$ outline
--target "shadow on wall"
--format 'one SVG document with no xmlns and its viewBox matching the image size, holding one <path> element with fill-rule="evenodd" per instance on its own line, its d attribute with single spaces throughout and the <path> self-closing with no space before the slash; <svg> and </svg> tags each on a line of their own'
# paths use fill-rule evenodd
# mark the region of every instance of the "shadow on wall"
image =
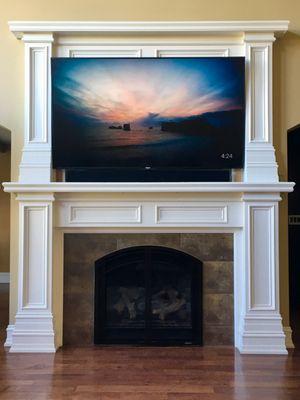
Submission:
<svg viewBox="0 0 300 400">
<path fill-rule="evenodd" d="M 0 283 L 8 283 L 9 261 L 10 235 L 10 197 L 8 193 L 4 193 L 2 186 L 0 185 L 0 256 Z M 6 128 L 0 125 L 0 183 L 10 180 L 11 164 L 10 140 L 11 136 L 11 132 Z"/>
<path fill-rule="evenodd" d="M 0 343 L 4 342 L 5 334 L 5 329 L 8 323 L 9 293 L 9 260 L 10 238 L 10 198 L 9 194 L 5 193 L 2 188 L 1 183 L 10 180 L 11 162 L 11 155 L 10 151 L 11 139 L 11 131 L 0 125 Z"/>
<path fill-rule="evenodd" d="M 10 151 L 11 145 L 11 131 L 3 126 L 1 124 L 0 127 L 0 153 L 6 153 L 4 152 Z M 1 177 L 2 179 L 2 176 Z"/>
</svg>

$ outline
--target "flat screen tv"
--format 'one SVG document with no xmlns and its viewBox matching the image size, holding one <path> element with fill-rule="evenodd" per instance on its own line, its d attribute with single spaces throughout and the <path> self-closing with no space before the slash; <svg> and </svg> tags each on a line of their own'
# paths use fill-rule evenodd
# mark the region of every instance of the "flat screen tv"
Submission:
<svg viewBox="0 0 300 400">
<path fill-rule="evenodd" d="M 177 170 L 208 170 L 242 168 L 244 156 L 245 120 L 245 70 L 243 57 L 215 57 L 193 58 L 52 58 L 52 126 L 53 164 L 54 168 L 78 168 L 119 169 Z"/>
</svg>

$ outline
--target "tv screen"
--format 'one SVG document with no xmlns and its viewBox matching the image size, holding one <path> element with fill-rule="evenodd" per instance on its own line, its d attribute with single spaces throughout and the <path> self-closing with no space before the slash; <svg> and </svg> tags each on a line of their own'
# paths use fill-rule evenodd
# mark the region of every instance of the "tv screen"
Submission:
<svg viewBox="0 0 300 400">
<path fill-rule="evenodd" d="M 179 169 L 219 169 L 242 168 L 244 156 L 245 120 L 244 57 L 206 57 L 204 58 L 52 58 L 52 122 L 53 164 L 54 168 L 83 168 L 94 167 L 108 169 L 112 168 Z"/>
</svg>

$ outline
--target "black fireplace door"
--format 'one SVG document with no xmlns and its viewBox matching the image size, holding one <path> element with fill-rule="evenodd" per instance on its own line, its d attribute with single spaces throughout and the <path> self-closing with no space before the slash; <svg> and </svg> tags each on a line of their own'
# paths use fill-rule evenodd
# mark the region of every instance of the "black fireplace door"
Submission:
<svg viewBox="0 0 300 400">
<path fill-rule="evenodd" d="M 95 265 L 95 325 L 94 340 L 96 344 L 104 343 L 169 345 L 190 344 L 202 344 L 202 263 L 193 257 L 177 250 L 155 246 L 142 246 L 117 251 L 97 261 Z"/>
</svg>

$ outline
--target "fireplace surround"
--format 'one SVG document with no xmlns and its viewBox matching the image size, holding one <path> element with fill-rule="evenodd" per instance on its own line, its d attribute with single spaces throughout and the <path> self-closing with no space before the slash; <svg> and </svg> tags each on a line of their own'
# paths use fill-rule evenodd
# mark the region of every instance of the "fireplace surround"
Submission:
<svg viewBox="0 0 300 400">
<path fill-rule="evenodd" d="M 15 316 L 8 327 L 6 344 L 12 352 L 55 352 L 63 343 L 63 254 L 65 233 L 130 234 L 172 233 L 181 234 L 232 234 L 234 246 L 234 344 L 242 353 L 263 354 L 287 354 L 279 306 L 278 223 L 278 204 L 281 192 L 290 192 L 293 187 L 293 183 L 279 182 L 272 135 L 272 47 L 274 40 L 287 30 L 289 24 L 285 21 L 149 22 L 25 22 L 9 22 L 10 30 L 25 43 L 25 114 L 24 143 L 18 181 L 4 184 L 5 191 L 15 193 L 19 208 L 19 254 L 18 275 L 14 277 L 18 290 L 11 295 L 18 299 L 17 309 L 12 311 Z M 51 121 L 50 62 L 51 54 L 60 57 L 116 57 L 221 56 L 246 56 L 246 141 L 244 170 L 236 174 L 233 182 L 97 183 L 54 182 L 51 164 Z"/>
<path fill-rule="evenodd" d="M 176 290 L 177 283 L 172 281 L 172 265 L 184 275 L 186 266 L 187 278 L 193 272 L 193 278 L 188 285 L 194 293 L 192 299 L 196 321 L 193 338 L 178 337 L 173 343 L 180 344 L 189 343 L 208 345 L 234 345 L 233 332 L 233 235 L 228 233 L 199 234 L 195 233 L 180 234 L 176 233 L 156 233 L 152 234 L 114 233 L 102 234 L 70 233 L 64 235 L 64 270 L 63 343 L 67 345 L 92 345 L 94 341 L 94 324 L 99 327 L 100 338 L 99 343 L 105 341 L 100 332 L 105 324 L 105 314 L 100 315 L 98 324 L 94 315 L 97 307 L 100 313 L 105 312 L 106 300 L 105 266 L 108 260 L 108 266 L 116 271 L 115 277 L 123 279 L 119 286 L 134 288 L 135 278 L 128 275 L 126 265 L 134 271 L 138 267 L 140 288 L 143 295 L 145 285 L 148 291 L 158 293 L 155 285 L 151 285 L 151 272 L 143 267 L 148 263 L 155 271 L 157 259 L 145 258 L 144 251 L 158 249 L 163 251 L 166 268 L 170 268 L 170 274 L 162 276 L 161 284 Z M 110 307 L 114 317 L 123 319 L 125 324 L 131 322 L 118 286 L 114 292 L 114 305 L 118 308 Z M 139 320 L 143 316 L 144 310 L 141 296 L 136 296 L 133 290 L 131 305 L 140 311 Z M 185 322 L 187 301 L 178 302 L 179 321 Z M 154 300 L 153 304 L 148 304 L 148 318 L 151 326 L 151 313 L 154 313 L 154 323 L 158 323 L 155 311 L 158 302 Z M 148 339 L 149 344 L 172 344 L 171 336 L 167 335 L 161 342 Z M 172 317 L 176 317 L 177 307 L 174 316 L 171 311 L 163 320 L 172 322 Z M 139 336 L 136 340 L 128 338 L 129 343 L 142 343 L 144 338 Z M 118 334 L 115 342 L 124 343 L 127 339 Z M 140 263 L 131 264 L 130 259 L 132 253 L 136 261 L 140 258 Z M 143 326 L 139 333 L 144 334 L 147 327 Z M 194 271 L 187 269 L 191 261 Z M 165 307 L 171 302 L 166 298 Z M 149 285 L 144 284 L 148 280 Z M 99 290 L 97 295 L 97 285 Z"/>
</svg>

